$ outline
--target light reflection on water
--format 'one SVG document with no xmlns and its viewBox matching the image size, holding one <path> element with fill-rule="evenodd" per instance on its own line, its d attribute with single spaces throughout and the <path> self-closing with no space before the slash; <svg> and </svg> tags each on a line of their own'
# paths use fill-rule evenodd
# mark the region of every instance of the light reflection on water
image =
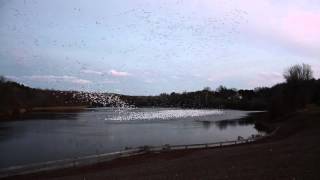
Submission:
<svg viewBox="0 0 320 180">
<path fill-rule="evenodd" d="M 248 137 L 252 134 L 257 134 L 258 132 L 252 124 L 242 123 L 236 120 L 229 120 L 244 117 L 249 112 L 230 110 L 219 111 L 217 110 L 189 110 L 157 108 L 138 108 L 120 112 L 110 108 L 97 108 L 75 113 L 37 113 L 27 117 L 27 120 L 0 123 L 0 168 L 16 165 L 55 160 L 116 151 L 124 149 L 126 147 L 134 147 L 146 145 L 183 144 L 201 143 L 234 140 L 239 136 Z"/>
<path fill-rule="evenodd" d="M 123 111 L 116 115 L 111 117 L 105 118 L 105 120 L 110 121 L 124 121 L 155 120 L 161 120 L 176 119 L 190 117 L 201 117 L 211 115 L 223 115 L 223 111 L 219 110 L 198 110 L 192 109 L 188 110 L 178 109 L 157 109 L 159 110 L 147 111 L 143 111 L 145 112 L 131 110 Z"/>
</svg>

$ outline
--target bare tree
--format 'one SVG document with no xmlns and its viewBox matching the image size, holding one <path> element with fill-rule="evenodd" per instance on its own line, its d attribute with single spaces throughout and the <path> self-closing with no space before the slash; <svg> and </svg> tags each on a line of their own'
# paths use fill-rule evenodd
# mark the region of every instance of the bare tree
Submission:
<svg viewBox="0 0 320 180">
<path fill-rule="evenodd" d="M 205 87 L 204 86 L 203 91 L 211 91 L 211 88 L 209 87 Z"/>
<path fill-rule="evenodd" d="M 313 72 L 310 65 L 306 64 L 302 64 L 302 65 L 297 64 L 297 65 L 292 66 L 287 69 L 284 73 L 284 78 L 285 78 L 287 82 L 300 81 L 311 80 L 313 77 Z"/>
<path fill-rule="evenodd" d="M 5 77 L 0 75 L 0 82 L 2 83 L 7 81 Z"/>
</svg>

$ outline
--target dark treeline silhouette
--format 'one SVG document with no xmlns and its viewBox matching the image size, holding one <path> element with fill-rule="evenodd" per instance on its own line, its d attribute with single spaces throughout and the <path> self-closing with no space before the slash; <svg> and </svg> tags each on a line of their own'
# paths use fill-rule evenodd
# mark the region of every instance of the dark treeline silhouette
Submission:
<svg viewBox="0 0 320 180">
<path fill-rule="evenodd" d="M 272 120 L 282 115 L 297 111 L 297 110 L 302 109 L 308 104 L 315 104 L 320 105 L 320 79 L 316 80 L 313 78 L 313 74 L 312 70 L 310 66 L 305 64 L 300 65 L 295 65 L 287 69 L 284 74 L 284 78 L 286 79 L 286 83 L 277 84 L 271 88 L 271 96 L 269 100 L 268 110 Z"/>
<path fill-rule="evenodd" d="M 14 118 L 31 109 L 31 108 L 38 107 L 66 106 L 80 106 L 85 105 L 88 103 L 75 98 L 74 99 L 73 92 L 69 91 L 44 90 L 40 89 L 31 88 L 21 84 L 8 80 L 1 76 L 0 79 L 0 118 Z"/>
<path fill-rule="evenodd" d="M 138 107 L 148 107 L 152 106 L 157 107 L 170 107 L 193 108 L 218 108 L 231 109 L 254 110 L 261 110 L 266 109 L 267 105 L 267 100 L 270 95 L 270 88 L 257 88 L 253 90 L 243 90 L 229 89 L 221 85 L 217 90 L 213 91 L 209 88 L 205 88 L 200 91 L 190 92 L 176 93 L 174 92 L 170 94 L 163 93 L 158 96 L 122 96 L 120 97 L 130 104 L 132 104 Z"/>
<path fill-rule="evenodd" d="M 138 107 L 169 107 L 192 108 L 218 108 L 229 109 L 252 110 L 268 110 L 271 119 L 274 119 L 285 114 L 291 113 L 303 108 L 308 104 L 316 104 L 320 105 L 320 80 L 315 80 L 310 66 L 303 64 L 293 66 L 287 69 L 283 75 L 287 82 L 277 84 L 270 88 L 266 87 L 262 87 L 251 90 L 238 90 L 221 86 L 214 91 L 207 87 L 200 91 L 177 93 L 173 92 L 170 94 L 163 93 L 157 96 L 138 96 L 118 95 L 120 99 L 131 105 Z M 35 107 L 71 106 L 82 106 L 91 107 L 106 106 L 111 105 L 93 101 L 97 98 L 79 98 L 76 91 L 66 91 L 46 90 L 31 88 L 6 79 L 0 76 L 0 119 L 6 116 L 8 117 L 15 116 L 30 110 Z"/>
<path fill-rule="evenodd" d="M 320 80 L 313 79 L 313 72 L 310 65 L 303 64 L 301 65 L 295 65 L 285 70 L 283 75 L 286 81 L 286 82 L 277 84 L 270 88 L 266 87 L 256 88 L 253 90 L 243 90 L 229 89 L 223 86 L 218 87 L 215 91 L 211 91 L 210 88 L 205 88 L 201 91 L 180 93 L 162 94 L 158 96 L 123 96 L 127 101 L 137 106 L 156 106 L 171 107 L 194 108 L 222 108 L 229 109 L 252 110 L 267 110 L 269 114 L 270 119 L 275 119 L 280 116 L 291 113 L 304 108 L 308 104 L 315 104 L 320 105 Z"/>
</svg>

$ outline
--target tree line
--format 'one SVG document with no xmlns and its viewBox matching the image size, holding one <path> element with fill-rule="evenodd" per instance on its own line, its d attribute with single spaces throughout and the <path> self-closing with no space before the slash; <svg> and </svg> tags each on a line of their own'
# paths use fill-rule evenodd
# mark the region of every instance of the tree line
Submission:
<svg viewBox="0 0 320 180">
<path fill-rule="evenodd" d="M 26 112 L 35 107 L 41 107 L 64 106 L 74 106 L 85 105 L 88 103 L 74 98 L 72 91 L 67 91 L 47 90 L 32 88 L 7 79 L 1 76 L 0 79 L 0 119 L 7 118 L 14 118 L 22 113 Z"/>
<path fill-rule="evenodd" d="M 191 92 L 187 92 L 179 93 L 173 92 L 169 94 L 165 93 L 155 96 L 139 96 L 117 95 L 123 101 L 130 105 L 137 107 L 167 107 L 190 108 L 214 108 L 229 109 L 252 110 L 268 110 L 271 118 L 275 118 L 282 115 L 302 109 L 308 104 L 316 104 L 320 105 L 320 80 L 314 79 L 312 70 L 310 66 L 305 64 L 299 65 L 299 64 L 288 68 L 284 73 L 285 82 L 277 84 L 272 87 L 259 87 L 251 90 L 243 89 L 238 90 L 233 88 L 228 88 L 224 86 L 219 86 L 215 91 L 207 87 L 202 90 Z M 112 106 L 112 103 L 96 100 L 105 96 L 98 95 L 93 98 L 85 98 L 78 96 L 79 92 L 73 91 L 66 91 L 48 90 L 32 88 L 26 86 L 9 80 L 0 76 L 0 118 L 4 116 L 13 116 L 20 113 L 21 109 L 27 110 L 36 107 L 69 106 L 85 106 L 89 107 Z"/>
<path fill-rule="evenodd" d="M 218 108 L 229 109 L 252 110 L 267 110 L 271 119 L 274 119 L 278 117 L 304 108 L 308 104 L 313 104 L 320 105 L 320 79 L 316 80 L 313 76 L 313 72 L 311 66 L 306 64 L 297 64 L 286 69 L 283 75 L 286 81 L 275 85 L 271 87 L 259 87 L 252 90 L 239 90 L 227 88 L 223 86 L 218 87 L 215 91 L 210 90 L 210 88 L 205 88 L 201 91 L 168 94 L 164 93 L 157 96 L 122 96 L 125 100 L 139 107 L 144 106 L 151 106 L 193 108 Z"/>
<path fill-rule="evenodd" d="M 232 88 L 228 88 L 223 86 L 219 86 L 216 90 L 212 90 L 209 88 L 205 88 L 201 91 L 177 93 L 173 92 L 169 94 L 163 93 L 157 96 L 121 96 L 122 99 L 124 99 L 130 104 L 132 104 L 138 107 L 169 107 L 192 108 L 212 108 L 231 109 L 254 110 L 264 110 L 267 106 L 267 97 L 270 96 L 270 88 L 257 88 L 253 90 L 237 90 Z"/>
</svg>

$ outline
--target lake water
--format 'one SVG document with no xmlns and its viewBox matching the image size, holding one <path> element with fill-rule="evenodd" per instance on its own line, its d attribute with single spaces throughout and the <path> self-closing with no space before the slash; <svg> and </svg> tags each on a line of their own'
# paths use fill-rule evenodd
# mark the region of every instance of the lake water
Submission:
<svg viewBox="0 0 320 180">
<path fill-rule="evenodd" d="M 156 145 L 173 144 L 171 145 L 215 142 L 230 140 L 236 140 L 238 136 L 249 137 L 250 135 L 259 133 L 252 124 L 240 123 L 237 119 L 245 116 L 250 112 L 246 111 L 226 110 L 197 110 L 158 108 L 142 108 L 122 110 L 121 111 L 111 108 L 98 108 L 94 109 L 87 109 L 81 112 L 67 113 L 35 113 L 28 117 L 24 120 L 0 123 L 0 168 L 62 159 L 117 151 L 122 150 L 126 147 L 136 147 L 146 145 Z"/>
</svg>

